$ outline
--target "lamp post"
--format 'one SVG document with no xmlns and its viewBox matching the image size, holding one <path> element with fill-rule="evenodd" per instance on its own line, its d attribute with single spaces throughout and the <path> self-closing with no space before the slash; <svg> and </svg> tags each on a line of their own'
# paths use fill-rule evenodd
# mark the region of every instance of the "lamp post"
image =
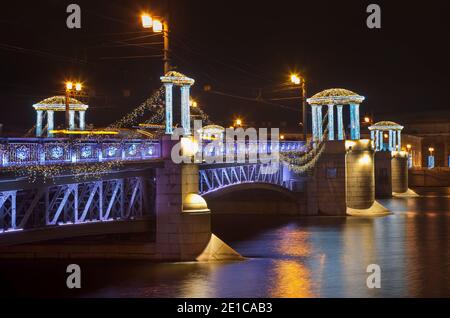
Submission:
<svg viewBox="0 0 450 318">
<path fill-rule="evenodd" d="M 82 88 L 82 84 L 80 83 L 74 83 L 70 81 L 67 81 L 65 85 L 65 125 L 67 129 L 71 129 L 70 118 L 71 118 L 70 113 L 70 98 L 75 89 L 76 92 L 81 92 Z"/>
<path fill-rule="evenodd" d="M 302 110 L 302 114 L 303 132 L 304 140 L 307 141 L 307 119 L 306 98 L 306 82 L 305 78 L 297 74 L 291 74 L 290 78 L 291 82 L 295 85 L 300 85 L 301 93 Z"/>
<path fill-rule="evenodd" d="M 428 168 L 430 169 L 434 168 L 435 164 L 435 160 L 434 159 L 433 153 L 435 149 L 432 147 L 430 147 L 428 148 L 429 152 L 428 163 Z"/>
<path fill-rule="evenodd" d="M 412 146 L 411 144 L 407 144 L 406 147 L 407 151 L 408 163 L 408 168 L 412 168 L 413 166 L 412 153 L 411 149 L 412 151 Z"/>
<path fill-rule="evenodd" d="M 169 27 L 168 16 L 162 19 L 156 17 L 154 18 L 150 15 L 146 13 L 141 14 L 142 27 L 148 29 L 152 28 L 154 33 L 162 33 L 163 37 L 163 52 L 164 74 L 170 71 L 171 67 L 170 66 L 169 43 Z"/>
</svg>

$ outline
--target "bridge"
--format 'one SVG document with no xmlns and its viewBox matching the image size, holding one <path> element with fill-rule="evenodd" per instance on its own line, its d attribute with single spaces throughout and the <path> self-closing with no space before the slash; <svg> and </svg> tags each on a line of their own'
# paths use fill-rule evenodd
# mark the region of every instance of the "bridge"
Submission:
<svg viewBox="0 0 450 318">
<path fill-rule="evenodd" d="M 212 152 L 206 147 L 200 149 L 204 157 L 211 156 L 224 158 L 221 162 L 207 163 L 203 160 L 177 164 L 173 162 L 172 151 L 179 140 L 173 140 L 172 86 L 182 86 L 181 129 L 186 138 L 196 133 L 192 130 L 189 103 L 189 88 L 194 81 L 179 73 L 171 72 L 162 78 L 165 88 L 165 129 L 157 139 L 144 135 L 140 138 L 129 138 L 94 135 L 59 138 L 54 136 L 55 131 L 48 131 L 48 137 L 43 136 L 42 113 L 38 114 L 37 138 L 0 138 L 0 257 L 11 255 L 37 255 L 33 246 L 28 244 L 81 237 L 127 233 L 148 234 L 151 243 L 138 253 L 141 257 L 162 260 L 195 260 L 206 250 L 217 249 L 218 243 L 212 243 L 210 223 L 211 212 L 205 199 L 214 194 L 223 193 L 232 188 L 245 185 L 247 189 L 261 187 L 290 193 L 297 207 L 291 214 L 298 215 L 345 215 L 350 211 L 371 209 L 375 202 L 375 178 L 374 149 L 370 140 L 361 140 L 359 129 L 359 105 L 365 98 L 347 90 L 326 90 L 308 99 L 313 111 L 311 140 L 307 142 L 276 140 L 268 142 L 245 141 L 219 144 Z M 345 140 L 342 107 L 350 104 L 351 140 Z M 87 252 L 81 248 L 80 257 L 94 257 L 112 253 L 104 251 L 105 247 L 94 244 Z M 258 158 L 263 154 L 277 154 L 279 159 L 275 164 L 252 160 L 252 154 Z M 58 249 L 53 243 L 54 254 L 59 255 L 71 247 L 61 245 Z M 208 144 L 215 138 L 198 137 L 197 142 Z M 40 104 L 38 112 L 51 111 L 52 107 Z M 337 134 L 334 127 L 334 105 L 337 105 Z M 130 257 L 129 246 L 122 251 L 119 257 Z M 322 117 L 322 105 L 327 105 L 328 113 Z M 403 162 L 400 152 L 392 156 Z M 380 134 L 376 133 L 372 138 L 379 138 Z M 377 139 L 377 147 L 382 143 Z"/>
<path fill-rule="evenodd" d="M 144 206 L 144 199 L 154 198 L 155 182 L 143 177 L 144 171 L 154 169 L 162 164 L 161 147 L 161 140 L 117 140 L 111 139 L 95 140 L 77 140 L 50 138 L 15 138 L 11 139 L 0 139 L 0 147 L 2 175 L 0 182 L 0 233 L 7 233 L 17 231 L 63 225 L 143 218 L 149 211 Z M 261 164 L 244 164 L 240 165 L 230 164 L 228 168 L 212 165 L 200 164 L 199 179 L 201 186 L 199 193 L 203 194 L 224 186 L 244 182 L 264 182 L 276 184 L 280 182 L 279 174 L 261 174 Z M 54 173 L 46 179 L 42 176 L 37 180 L 30 182 L 26 175 L 18 176 L 16 172 L 21 169 L 26 173 L 30 173 L 30 169 L 41 171 L 48 169 Z M 281 141 L 278 146 L 281 152 L 299 150 L 304 146 L 303 142 Z M 238 157 L 239 149 L 235 144 L 232 151 Z M 221 150 L 223 155 L 231 151 L 225 147 Z M 209 178 L 221 174 L 221 179 Z M 86 164 L 85 170 L 78 164 Z M 249 147 L 248 142 L 244 154 Z M 96 170 L 90 170 L 93 165 Z"/>
</svg>

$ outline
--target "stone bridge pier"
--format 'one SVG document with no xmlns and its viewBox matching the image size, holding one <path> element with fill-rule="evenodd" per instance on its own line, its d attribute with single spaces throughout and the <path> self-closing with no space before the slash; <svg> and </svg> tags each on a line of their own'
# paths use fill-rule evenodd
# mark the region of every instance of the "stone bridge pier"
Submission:
<svg viewBox="0 0 450 318">
<path fill-rule="evenodd" d="M 325 141 L 323 151 L 311 172 L 298 175 L 287 168 L 283 175 L 283 182 L 287 182 L 287 186 L 290 190 L 303 196 L 305 205 L 301 207 L 300 215 L 319 215 L 334 216 L 357 215 L 383 215 L 387 213 L 386 209 L 375 200 L 374 152 L 371 145 L 370 140 L 350 140 L 346 141 Z"/>
<path fill-rule="evenodd" d="M 157 259 L 162 260 L 188 261 L 199 260 L 239 259 L 242 257 L 218 238 L 211 231 L 211 213 L 206 202 L 199 194 L 199 169 L 197 164 L 177 164 L 172 161 L 171 156 L 172 147 L 179 141 L 171 141 L 170 135 L 165 135 L 162 140 L 162 157 L 164 161 L 164 166 L 156 170 L 156 249 Z"/>
<path fill-rule="evenodd" d="M 316 164 L 308 181 L 307 192 L 306 190 L 307 215 L 315 215 L 342 216 L 346 215 L 346 153 L 344 141 L 326 141 L 323 152 Z"/>
<path fill-rule="evenodd" d="M 207 206 L 205 201 L 198 195 L 198 166 L 195 164 L 175 164 L 171 158 L 171 153 L 172 147 L 179 141 L 172 141 L 169 136 L 164 136 L 162 140 L 162 157 L 164 161 L 164 166 L 156 170 L 156 245 L 157 257 L 163 260 L 194 260 L 201 254 L 206 247 L 211 237 L 211 213 Z"/>
</svg>

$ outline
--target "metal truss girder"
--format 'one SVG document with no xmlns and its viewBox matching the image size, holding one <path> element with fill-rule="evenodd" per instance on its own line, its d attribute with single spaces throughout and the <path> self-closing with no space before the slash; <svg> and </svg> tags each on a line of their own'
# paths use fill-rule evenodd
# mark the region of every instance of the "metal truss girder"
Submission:
<svg viewBox="0 0 450 318">
<path fill-rule="evenodd" d="M 154 178 L 144 177 L 130 177 L 123 179 L 119 179 L 92 181 L 74 184 L 56 185 L 29 190 L 5 191 L 0 193 L 0 236 L 11 230 L 18 230 L 34 228 L 42 228 L 67 224 L 80 224 L 86 222 L 99 222 L 112 219 L 119 220 L 128 220 L 140 218 L 153 212 L 155 195 L 149 192 L 155 191 Z"/>
<path fill-rule="evenodd" d="M 3 231 L 4 229 L 8 229 L 8 227 L 15 228 L 16 226 L 16 191 L 8 191 L 0 193 L 0 231 Z"/>
<path fill-rule="evenodd" d="M 76 214 L 75 219 L 75 223 L 81 222 L 85 222 L 89 212 L 89 220 L 98 219 L 100 218 L 102 207 L 103 181 L 96 181 L 98 182 L 87 183 L 83 190 L 82 194 L 80 196 L 81 203 L 80 206 L 85 202 L 86 202 L 83 208 L 81 215 Z M 93 215 L 94 211 L 97 210 L 97 213 Z M 85 199 L 87 195 L 87 201 Z"/>
<path fill-rule="evenodd" d="M 108 200 L 107 205 L 106 211 L 102 214 L 101 219 L 103 220 L 107 220 L 111 217 L 118 217 L 118 215 L 123 216 L 123 204 L 122 206 L 123 198 L 123 184 L 122 180 L 112 180 L 108 184 L 106 188 L 104 195 L 104 199 Z"/>
<path fill-rule="evenodd" d="M 280 177 L 281 175 L 279 170 L 272 174 L 268 173 L 263 173 L 261 170 L 269 166 L 262 164 L 246 164 L 242 165 L 227 167 L 207 168 L 199 171 L 199 193 L 204 194 L 219 189 L 219 188 L 236 184 L 256 182 L 269 183 L 283 186 Z"/>
</svg>

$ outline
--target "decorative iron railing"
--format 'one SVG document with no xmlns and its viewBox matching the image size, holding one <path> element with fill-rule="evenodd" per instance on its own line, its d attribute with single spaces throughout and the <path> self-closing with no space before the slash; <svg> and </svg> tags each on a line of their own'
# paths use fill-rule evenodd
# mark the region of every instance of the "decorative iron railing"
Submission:
<svg viewBox="0 0 450 318">
<path fill-rule="evenodd" d="M 302 152 L 306 152 L 308 148 L 307 144 L 303 141 L 286 141 L 259 143 L 261 142 L 247 142 L 243 143 L 235 143 L 230 145 L 226 143 L 220 143 L 213 146 L 210 142 L 203 142 L 203 158 L 210 156 L 210 157 L 225 156 L 230 155 L 234 158 L 241 154 L 245 154 L 248 156 L 252 154 L 270 154 L 274 152 L 282 153 L 295 151 Z"/>
<path fill-rule="evenodd" d="M 0 167 L 28 166 L 35 165 L 66 164 L 98 162 L 116 160 L 133 161 L 153 159 L 160 157 L 160 141 L 142 139 L 130 140 L 106 140 L 78 139 L 72 140 L 68 139 L 46 138 L 4 138 L 0 140 Z"/>
<path fill-rule="evenodd" d="M 50 138 L 4 138 L 0 140 L 0 167 L 28 166 L 33 165 L 65 164 L 99 162 L 115 160 L 133 161 L 144 160 L 159 158 L 161 153 L 159 141 L 142 139 L 130 140 L 108 140 L 104 139 L 100 140 L 77 140 Z M 253 153 L 270 153 L 277 150 L 282 153 L 292 151 L 302 151 L 305 147 L 305 143 L 297 141 L 281 141 L 278 143 L 255 143 L 235 144 L 230 147 L 225 144 L 215 149 L 211 152 L 205 145 L 203 149 L 204 155 L 220 155 L 232 154 L 237 155 L 243 152 L 248 154 Z"/>
</svg>

